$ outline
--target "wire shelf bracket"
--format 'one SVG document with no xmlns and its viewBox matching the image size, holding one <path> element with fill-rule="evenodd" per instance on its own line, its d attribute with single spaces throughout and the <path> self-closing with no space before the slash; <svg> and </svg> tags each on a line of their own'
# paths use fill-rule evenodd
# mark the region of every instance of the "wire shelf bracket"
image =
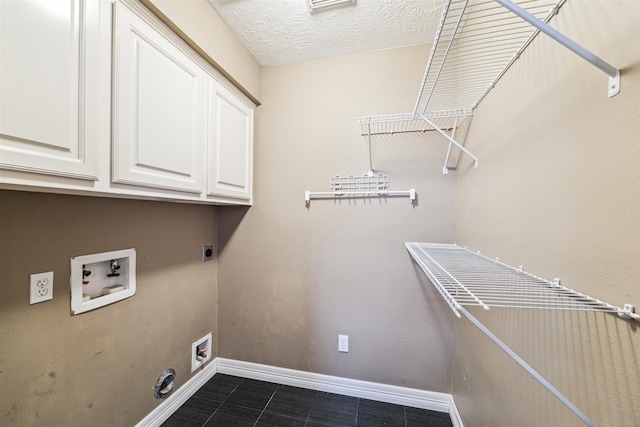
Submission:
<svg viewBox="0 0 640 427">
<path fill-rule="evenodd" d="M 446 138 L 449 142 L 449 146 L 445 160 L 443 168 L 443 174 L 448 174 L 448 168 L 447 166 L 449 159 L 451 151 L 452 145 L 454 145 L 474 160 L 474 167 L 478 167 L 478 158 L 475 156 L 459 143 L 454 139 L 455 133 L 457 126 L 458 121 L 458 117 L 456 117 L 454 125 L 451 130 L 452 134 L 449 135 L 441 129 L 426 116 L 421 113 L 417 115 L 430 125 L 433 129 Z"/>
<path fill-rule="evenodd" d="M 616 314 L 623 319 L 639 321 L 640 315 L 636 314 L 634 305 L 627 304 L 620 308 L 565 287 L 556 279 L 552 282 L 525 272 L 522 267 L 516 268 L 452 244 L 406 242 L 405 246 L 413 259 L 431 281 L 433 285 L 458 318 L 465 317 L 558 399 L 586 425 L 595 427 L 594 423 L 542 376 L 478 320 L 466 310 L 465 306 L 479 306 L 486 310 L 497 307 L 602 312 Z"/>
<path fill-rule="evenodd" d="M 569 38 L 546 23 L 538 19 L 526 10 L 510 0 L 495 0 L 495 1 L 544 33 L 605 73 L 609 76 L 608 89 L 608 97 L 612 97 L 618 94 L 620 90 L 620 71 Z"/>
</svg>

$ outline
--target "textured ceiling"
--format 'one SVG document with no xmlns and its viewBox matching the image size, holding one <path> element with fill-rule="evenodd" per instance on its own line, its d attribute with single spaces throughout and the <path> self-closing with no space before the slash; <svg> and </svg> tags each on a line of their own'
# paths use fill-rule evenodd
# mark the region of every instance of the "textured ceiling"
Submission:
<svg viewBox="0 0 640 427">
<path fill-rule="evenodd" d="M 241 41 L 262 66 L 278 65 L 352 53 L 432 42 L 438 25 L 443 0 L 357 0 L 356 4 L 328 9 L 311 13 L 305 0 L 208 0 Z"/>
</svg>

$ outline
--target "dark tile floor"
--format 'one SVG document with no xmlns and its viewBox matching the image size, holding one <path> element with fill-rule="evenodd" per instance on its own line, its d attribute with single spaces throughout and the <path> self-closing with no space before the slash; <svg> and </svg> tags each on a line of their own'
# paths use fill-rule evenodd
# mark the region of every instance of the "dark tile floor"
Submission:
<svg viewBox="0 0 640 427">
<path fill-rule="evenodd" d="M 391 426 L 408 427 L 452 427 L 452 423 L 448 414 L 392 404 L 293 387 L 221 374 L 216 374 L 162 425 L 165 426 L 218 426 L 239 427 L 243 426 L 272 427 L 324 427 L 328 426 L 363 427 Z"/>
</svg>

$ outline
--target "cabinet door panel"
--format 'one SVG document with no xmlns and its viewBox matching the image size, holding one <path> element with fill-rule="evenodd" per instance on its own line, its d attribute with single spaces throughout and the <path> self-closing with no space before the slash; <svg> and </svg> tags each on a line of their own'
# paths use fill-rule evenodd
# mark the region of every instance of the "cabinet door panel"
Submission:
<svg viewBox="0 0 640 427">
<path fill-rule="evenodd" d="M 97 151 L 83 120 L 89 113 L 88 108 L 92 101 L 87 96 L 85 74 L 95 72 L 95 64 L 88 64 L 87 47 L 94 50 L 93 39 L 87 37 L 88 27 L 96 24 L 98 16 L 93 4 L 88 4 L 83 0 L 55 0 L 47 1 L 23 0 L 19 1 L 0 1 L 0 168 L 94 180 L 98 177 Z"/>
<path fill-rule="evenodd" d="M 233 197 L 247 200 L 251 199 L 252 186 L 253 110 L 223 87 L 211 80 L 210 91 L 209 111 L 210 123 L 208 194 Z"/>
<path fill-rule="evenodd" d="M 118 5 L 116 18 L 117 22 L 114 128 L 114 182 L 198 193 L 202 192 L 201 164 L 205 146 L 204 111 L 205 88 L 203 70 L 163 36 L 123 6 Z"/>
</svg>

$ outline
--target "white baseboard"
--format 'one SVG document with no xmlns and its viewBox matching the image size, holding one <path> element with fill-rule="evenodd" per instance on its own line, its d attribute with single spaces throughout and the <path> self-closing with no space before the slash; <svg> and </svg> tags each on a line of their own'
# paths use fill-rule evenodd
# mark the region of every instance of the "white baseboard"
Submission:
<svg viewBox="0 0 640 427">
<path fill-rule="evenodd" d="M 452 396 L 451 399 L 451 405 L 449 411 L 449 412 L 453 426 L 454 427 L 464 427 L 464 425 L 461 417 L 454 400 Z"/>
<path fill-rule="evenodd" d="M 217 358 L 212 361 L 202 370 L 181 387 L 175 391 L 153 411 L 137 424 L 136 427 L 158 427 L 216 373 L 220 373 L 292 386 L 362 398 L 435 411 L 449 413 L 454 427 L 464 427 L 461 419 L 451 395 L 446 393 L 434 392 L 397 386 L 338 377 L 229 359 Z"/>
</svg>

